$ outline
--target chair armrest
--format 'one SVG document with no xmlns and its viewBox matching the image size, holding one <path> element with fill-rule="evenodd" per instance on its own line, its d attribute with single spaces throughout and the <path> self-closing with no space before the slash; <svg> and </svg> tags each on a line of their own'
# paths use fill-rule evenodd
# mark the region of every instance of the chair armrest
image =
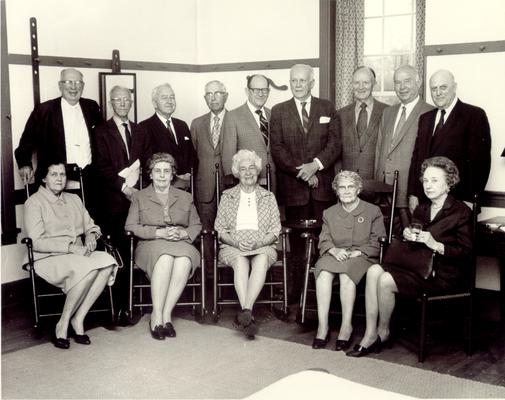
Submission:
<svg viewBox="0 0 505 400">
<path fill-rule="evenodd" d="M 317 238 L 317 236 L 310 232 L 303 232 L 301 235 L 302 238 L 307 239 L 316 240 Z"/>
<path fill-rule="evenodd" d="M 33 242 L 31 238 L 27 237 L 26 237 L 21 240 L 21 243 L 25 244 L 27 246 L 28 256 L 28 262 L 22 265 L 22 269 L 29 272 L 34 270 L 34 265 L 33 246 Z"/>
<path fill-rule="evenodd" d="M 29 247 L 33 247 L 33 243 L 31 238 L 27 237 L 26 237 L 22 239 L 21 242 L 22 243 L 28 246 Z"/>
</svg>

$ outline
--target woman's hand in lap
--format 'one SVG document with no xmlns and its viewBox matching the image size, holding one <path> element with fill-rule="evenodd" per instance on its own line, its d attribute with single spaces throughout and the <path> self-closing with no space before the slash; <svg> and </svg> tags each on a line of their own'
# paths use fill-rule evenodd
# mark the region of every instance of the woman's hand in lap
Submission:
<svg viewBox="0 0 505 400">
<path fill-rule="evenodd" d="M 254 249 L 255 247 L 253 246 L 257 243 L 255 241 L 251 240 L 250 240 L 239 241 L 238 246 L 239 250 L 244 251 L 249 251 Z"/>
<path fill-rule="evenodd" d="M 86 246 L 82 246 L 73 244 L 70 244 L 69 247 L 69 252 L 73 254 L 84 256 L 87 256 L 91 254 L 91 251 Z"/>
<path fill-rule="evenodd" d="M 335 248 L 330 249 L 329 252 L 331 255 L 337 259 L 337 261 L 343 261 L 349 258 L 349 254 L 351 253 L 346 250 L 348 249 L 342 249 L 334 247 Z"/>
<path fill-rule="evenodd" d="M 91 252 L 95 251 L 97 246 L 96 236 L 94 233 L 90 233 L 86 235 L 85 240 L 85 247 Z"/>
</svg>

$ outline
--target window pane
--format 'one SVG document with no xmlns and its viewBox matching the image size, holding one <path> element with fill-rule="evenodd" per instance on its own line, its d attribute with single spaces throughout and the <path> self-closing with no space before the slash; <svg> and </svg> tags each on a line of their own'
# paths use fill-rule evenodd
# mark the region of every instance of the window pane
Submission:
<svg viewBox="0 0 505 400">
<path fill-rule="evenodd" d="M 383 91 L 382 86 L 381 88 L 382 74 L 382 57 L 364 57 L 363 64 L 373 69 L 376 74 L 376 79 L 377 83 L 373 91 Z"/>
<path fill-rule="evenodd" d="M 380 16 L 382 16 L 383 10 L 383 0 L 365 0 L 364 11 L 364 13 L 365 17 Z"/>
<path fill-rule="evenodd" d="M 400 66 L 409 64 L 413 66 L 413 61 L 414 57 L 413 54 L 404 54 L 400 55 L 393 55 L 384 57 L 384 91 L 394 91 L 393 77 L 394 71 Z"/>
<path fill-rule="evenodd" d="M 373 18 L 371 19 L 365 19 L 364 36 L 364 55 L 375 54 L 382 54 L 382 18 Z"/>
<path fill-rule="evenodd" d="M 389 17 L 384 19 L 384 53 L 387 54 L 405 52 L 412 52 L 412 16 L 408 15 L 409 16 Z M 366 32 L 367 28 L 365 24 L 365 44 L 367 39 Z"/>
<path fill-rule="evenodd" d="M 399 14 L 409 13 L 413 12 L 412 0 L 384 0 L 384 15 Z"/>
</svg>

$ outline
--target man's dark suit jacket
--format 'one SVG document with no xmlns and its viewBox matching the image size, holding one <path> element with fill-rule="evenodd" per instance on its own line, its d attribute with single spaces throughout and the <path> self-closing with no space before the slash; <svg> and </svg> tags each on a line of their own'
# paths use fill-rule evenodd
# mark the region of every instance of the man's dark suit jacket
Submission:
<svg viewBox="0 0 505 400">
<path fill-rule="evenodd" d="M 360 143 L 356 127 L 355 102 L 346 106 L 338 111 L 340 118 L 340 129 L 342 136 L 342 160 L 341 164 L 337 162 L 337 173 L 340 169 L 353 171 L 358 173 L 362 179 L 374 179 L 374 169 L 377 141 L 380 123 L 383 111 L 388 105 L 374 99 L 372 113 L 365 133 L 365 137 Z"/>
<path fill-rule="evenodd" d="M 198 162 L 195 150 L 192 143 L 190 130 L 185 122 L 179 119 L 171 117 L 177 139 L 178 145 L 173 136 L 155 113 L 154 115 L 139 123 L 151 135 L 151 145 L 153 153 L 164 152 L 171 154 L 174 158 L 177 164 L 177 175 L 181 175 L 190 172 L 192 167 L 196 172 L 197 162 Z"/>
<path fill-rule="evenodd" d="M 112 118 L 95 128 L 95 145 L 93 163 L 95 166 L 99 180 L 101 198 L 103 199 L 103 207 L 107 212 L 114 213 L 127 212 L 129 208 L 130 202 L 121 190 L 124 182 L 124 178 L 119 177 L 118 173 L 125 168 L 131 165 L 135 160 L 139 160 L 144 172 L 146 171 L 146 162 L 152 154 L 150 141 L 150 137 L 143 127 L 130 121 L 131 133 L 131 147 L 130 157 L 128 158 L 125 144 L 114 120 Z M 144 179 L 144 186 L 148 183 Z"/>
<path fill-rule="evenodd" d="M 19 145 L 15 151 L 15 157 L 19 168 L 27 166 L 32 167 L 32 153 L 37 152 L 37 169 L 35 175 L 36 180 L 40 182 L 43 177 L 41 176 L 50 162 L 59 161 L 66 162 L 66 149 L 63 116 L 61 106 L 62 97 L 59 97 L 42 103 L 36 106 L 28 119 L 20 140 Z M 99 106 L 94 100 L 84 98 L 80 98 L 79 103 L 87 126 L 90 139 L 90 144 L 93 152 L 93 127 L 103 121 Z"/>
<path fill-rule="evenodd" d="M 341 153 L 341 135 L 339 129 L 339 118 L 333 104 L 329 101 L 313 97 L 312 96 L 307 134 L 304 133 L 300 117 L 294 99 L 275 105 L 272 109 L 270 124 L 270 140 L 271 152 L 277 168 L 277 193 L 285 206 L 303 206 L 309 203 L 310 198 L 320 201 L 331 201 L 335 199 L 331 186 L 334 175 L 334 165 Z M 325 168 L 316 173 L 319 183 L 317 188 L 309 188 L 308 183 L 296 177 L 299 171 L 295 168 L 304 163 L 312 162 L 314 158 L 318 158 Z"/>
<path fill-rule="evenodd" d="M 485 112 L 481 108 L 458 101 L 440 131 L 434 137 L 432 134 L 434 130 L 437 108 L 420 116 L 418 134 L 413 152 L 411 165 L 409 173 L 408 194 L 416 196 L 422 201 L 424 194 L 422 186 L 419 180 L 422 162 L 427 158 L 435 156 L 444 156 L 452 160 L 459 169 L 460 181 L 450 193 L 459 200 L 473 201 L 473 195 L 484 191 L 490 171 L 491 155 L 491 140 L 489 123 Z"/>
</svg>

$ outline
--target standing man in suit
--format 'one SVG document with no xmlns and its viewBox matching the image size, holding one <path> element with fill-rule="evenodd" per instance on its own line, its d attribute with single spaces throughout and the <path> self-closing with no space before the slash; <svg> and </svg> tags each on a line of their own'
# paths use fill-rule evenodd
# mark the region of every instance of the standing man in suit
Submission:
<svg viewBox="0 0 505 400">
<path fill-rule="evenodd" d="M 61 70 L 59 85 L 61 97 L 49 100 L 36 106 L 29 117 L 15 153 L 20 175 L 23 181 L 27 183 L 33 182 L 34 176 L 32 161 L 32 153 L 36 152 L 37 164 L 37 170 L 35 174 L 35 183 L 40 184 L 42 178 L 41 173 L 46 170 L 50 160 L 61 160 L 68 164 L 76 164 L 82 169 L 86 198 L 86 206 L 94 219 L 96 216 L 93 198 L 94 194 L 92 182 L 96 179 L 92 168 L 93 128 L 103 120 L 98 104 L 93 100 L 81 97 L 84 87 L 83 74 L 77 70 L 69 68 Z"/>
<path fill-rule="evenodd" d="M 171 154 L 175 159 L 177 166 L 177 175 L 173 184 L 177 188 L 188 189 L 190 185 L 191 173 L 192 167 L 195 171 L 197 164 L 197 157 L 191 139 L 190 130 L 185 122 L 172 116 L 176 109 L 176 99 L 175 94 L 172 88 L 167 82 L 154 88 L 152 92 L 152 103 L 155 109 L 155 114 L 149 118 L 139 123 L 151 135 L 151 147 L 157 152 L 165 152 Z"/>
<path fill-rule="evenodd" d="M 457 84 L 452 73 L 446 70 L 439 70 L 432 75 L 429 82 L 432 99 L 437 108 L 422 115 L 419 121 L 418 134 L 413 153 L 408 182 L 409 207 L 412 212 L 424 197 L 422 185 L 419 179 L 422 162 L 427 158 L 435 156 L 444 156 L 452 160 L 459 169 L 460 181 L 452 191 L 454 198 L 472 203 L 474 194 L 480 194 L 484 191 L 490 171 L 491 157 L 490 153 L 491 147 L 490 127 L 485 111 L 478 107 L 460 101 L 456 96 Z"/>
<path fill-rule="evenodd" d="M 372 92 L 376 82 L 375 72 L 371 68 L 362 66 L 357 68 L 353 75 L 352 82 L 354 102 L 338 110 L 340 118 L 340 128 L 342 135 L 342 158 L 341 163 L 337 163 L 337 169 L 350 170 L 358 173 L 363 180 L 373 179 L 376 149 L 379 126 L 383 111 L 388 105 L 373 99 Z"/>
<path fill-rule="evenodd" d="M 393 183 L 395 170 L 399 171 L 396 206 L 400 224 L 396 224 L 400 232 L 410 224 L 407 194 L 408 179 L 412 153 L 417 136 L 419 119 L 421 115 L 435 108 L 420 98 L 419 93 L 422 81 L 416 69 L 408 64 L 395 69 L 393 78 L 395 91 L 400 103 L 386 108 L 384 111 L 380 126 L 375 161 L 375 179 L 389 184 Z"/>
<path fill-rule="evenodd" d="M 258 74 L 247 77 L 246 91 L 247 99 L 246 103 L 230 112 L 228 120 L 224 127 L 223 158 L 224 170 L 225 174 L 231 174 L 232 157 L 239 150 L 244 149 L 255 151 L 257 155 L 261 158 L 263 167 L 259 179 L 266 179 L 266 164 L 270 165 L 271 190 L 275 192 L 275 167 L 271 155 L 269 141 L 269 131 L 270 109 L 264 107 L 269 95 L 270 89 L 268 79 L 263 75 Z"/>
<path fill-rule="evenodd" d="M 330 101 L 313 97 L 311 91 L 314 85 L 314 76 L 312 66 L 297 64 L 290 69 L 290 87 L 294 98 L 273 106 L 270 123 L 270 143 L 272 155 L 277 169 L 277 183 L 280 202 L 285 205 L 286 217 L 287 221 L 298 221 L 302 219 L 315 219 L 322 221 L 322 212 L 336 201 L 331 188 L 331 183 L 334 177 L 334 166 L 341 154 L 341 134 L 339 128 L 339 119 L 334 106 Z M 304 242 L 296 231 L 290 238 L 292 267 L 290 271 L 294 274 L 290 281 L 290 302 L 299 298 L 303 274 Z"/>
<path fill-rule="evenodd" d="M 219 174 L 223 176 L 222 148 L 223 144 L 223 125 L 227 123 L 229 112 L 224 108 L 228 97 L 225 85 L 221 81 L 214 80 L 206 83 L 204 97 L 210 112 L 194 119 L 191 125 L 191 135 L 194 147 L 199 161 L 195 179 L 195 193 L 196 205 L 204 230 L 213 230 L 217 209 L 215 178 L 215 165 L 219 163 Z M 206 237 L 204 241 L 205 259 L 207 277 L 211 277 L 213 273 L 213 244 L 210 237 Z"/>
<path fill-rule="evenodd" d="M 97 183 L 100 190 L 103 213 L 101 220 L 101 227 L 104 234 L 110 234 L 114 243 L 118 248 L 124 261 L 129 260 L 129 241 L 124 234 L 125 224 L 129 209 L 131 195 L 140 188 L 138 183 L 128 182 L 117 173 L 132 165 L 137 159 L 144 170 L 151 153 L 150 137 L 143 127 L 129 120 L 128 115 L 133 102 L 130 89 L 114 85 L 110 92 L 110 103 L 114 113 L 112 118 L 97 127 L 95 131 L 95 140 L 94 163 L 99 179 Z M 126 325 L 128 322 L 126 314 L 129 296 L 128 268 L 119 269 L 114 288 L 114 300 L 118 315 L 120 325 Z"/>
</svg>

